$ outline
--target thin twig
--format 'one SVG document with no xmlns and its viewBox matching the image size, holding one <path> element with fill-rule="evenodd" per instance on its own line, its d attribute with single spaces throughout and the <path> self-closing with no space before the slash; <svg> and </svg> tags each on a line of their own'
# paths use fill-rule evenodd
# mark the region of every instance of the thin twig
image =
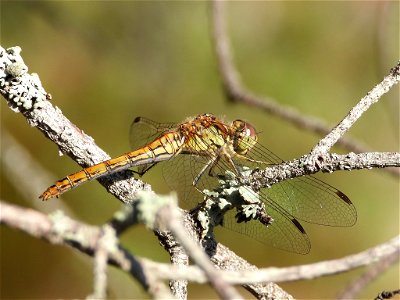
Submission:
<svg viewBox="0 0 400 300">
<path fill-rule="evenodd" d="M 219 244 L 207 245 L 206 250 L 219 269 L 226 270 L 234 270 L 238 272 L 229 272 L 229 276 L 225 271 L 219 275 L 225 278 L 229 277 L 228 282 L 231 283 L 242 284 L 272 282 L 282 282 L 316 278 L 348 271 L 357 268 L 368 265 L 391 255 L 400 251 L 400 236 L 397 236 L 386 242 L 361 252 L 338 259 L 305 265 L 283 268 L 272 268 L 258 269 L 244 261 L 231 255 L 225 246 Z M 191 281 L 197 278 L 200 280 L 195 282 L 203 283 L 205 279 L 198 273 L 192 270 L 190 278 L 186 277 L 179 273 L 179 268 L 172 272 L 175 274 L 174 279 L 186 279 Z M 191 217 L 187 217 L 185 221 L 185 228 L 190 228 L 192 223 Z M 163 233 L 158 233 L 164 238 L 163 243 L 169 243 L 170 237 Z"/>
<path fill-rule="evenodd" d="M 222 270 L 218 275 L 231 284 L 254 284 L 273 281 L 278 282 L 294 281 L 321 277 L 340 273 L 364 266 L 391 257 L 395 259 L 399 256 L 400 246 L 400 236 L 396 236 L 387 242 L 355 254 L 338 259 L 305 265 L 281 268 L 269 268 L 259 269 L 250 265 L 241 258 L 235 258 L 227 248 L 221 244 L 205 247 L 208 253 L 212 252 L 212 260 L 216 262 L 216 266 Z M 44 239 L 52 243 L 69 245 L 89 255 L 93 256 L 97 246 L 97 242 L 101 234 L 101 228 L 84 224 L 70 219 L 62 215 L 47 216 L 34 210 L 22 208 L 0 201 L 0 223 L 23 231 L 33 236 Z M 209 281 L 205 273 L 196 266 L 176 266 L 168 264 L 152 262 L 146 259 L 133 257 L 120 246 L 113 251 L 108 251 L 109 257 L 108 263 L 116 266 L 128 272 L 133 276 L 143 277 L 144 273 L 156 274 L 158 279 L 187 280 L 198 283 L 205 283 Z M 138 266 L 141 270 L 134 270 Z"/>
<path fill-rule="evenodd" d="M 93 138 L 87 135 L 64 116 L 59 108 L 53 106 L 48 100 L 48 94 L 44 89 L 37 74 L 31 74 L 24 72 L 16 74 L 15 73 L 10 74 L 10 70 L 19 69 L 27 69 L 20 55 L 21 48 L 17 47 L 10 48 L 6 50 L 0 47 L 0 92 L 6 100 L 8 105 L 13 111 L 22 113 L 30 125 L 40 130 L 43 134 L 57 145 L 61 152 L 68 155 L 82 167 L 90 166 L 111 158 L 101 148 L 96 145 Z M 107 176 L 97 179 L 109 192 L 125 203 L 130 203 L 134 197 L 136 192 L 140 190 L 150 190 L 150 185 L 146 184 L 139 180 L 134 178 L 129 170 L 116 173 L 112 176 Z"/>
<path fill-rule="evenodd" d="M 189 257 L 180 244 L 176 243 L 169 251 L 171 264 L 178 267 L 185 267 L 189 266 Z M 172 292 L 178 299 L 183 300 L 187 299 L 188 291 L 187 286 L 189 281 L 184 279 L 178 280 L 174 280 L 169 278 L 170 280 L 169 286 L 170 286 Z"/>
<path fill-rule="evenodd" d="M 307 155 L 300 158 L 285 162 L 278 165 L 269 166 L 265 169 L 255 171 L 244 182 L 252 186 L 257 190 L 261 188 L 269 187 L 273 184 L 292 178 L 301 177 L 301 176 L 314 174 L 320 171 L 329 173 L 335 171 L 344 170 L 348 171 L 353 170 L 394 167 L 400 167 L 400 153 L 396 152 L 372 152 L 370 153 L 363 153 L 357 154 L 351 153 L 344 155 L 332 154 L 318 155 L 315 159 L 310 159 L 311 155 Z"/>
<path fill-rule="evenodd" d="M 51 174 L 36 161 L 25 147 L 21 144 L 4 128 L 2 128 L 1 133 L 2 153 L 0 159 L 4 174 L 7 174 L 7 180 L 10 182 L 29 205 L 43 212 L 50 212 L 57 208 L 63 211 L 72 218 L 76 215 L 69 207 L 67 202 L 60 201 L 57 203 L 52 203 L 49 205 L 45 205 L 40 201 L 38 201 L 37 197 L 42 191 L 42 187 L 52 181 L 55 176 Z"/>
<path fill-rule="evenodd" d="M 101 236 L 99 238 L 97 242 L 97 247 L 94 254 L 94 286 L 93 293 L 86 298 L 88 299 L 102 299 L 106 298 L 107 276 L 107 269 L 108 253 L 115 252 L 118 247 L 118 242 L 116 233 L 114 229 L 110 226 L 106 224 L 101 228 L 100 232 Z"/>
<path fill-rule="evenodd" d="M 388 268 L 392 266 L 399 261 L 400 255 L 400 249 L 398 249 L 397 252 L 394 252 L 384 257 L 374 264 L 369 267 L 361 276 L 357 278 L 353 281 L 338 294 L 337 299 L 354 299 L 365 287 L 384 273 Z"/>
<path fill-rule="evenodd" d="M 107 268 L 107 262 L 108 258 L 107 251 L 103 247 L 99 247 L 95 253 L 94 260 L 94 286 L 93 293 L 86 298 L 89 299 L 106 299 L 107 274 L 106 272 Z"/>
<path fill-rule="evenodd" d="M 219 276 L 231 284 L 245 284 L 247 288 L 260 298 L 263 297 L 267 298 L 271 296 L 271 290 L 276 297 L 278 286 L 269 284 L 257 284 L 257 282 L 280 281 L 288 281 L 308 279 L 335 274 L 366 265 L 392 255 L 398 255 L 400 247 L 400 237 L 396 237 L 386 243 L 351 256 L 340 259 L 307 265 L 285 268 L 268 268 L 259 270 L 240 259 L 232 259 L 231 253 L 223 246 L 219 245 L 214 249 L 212 259 L 218 267 L 224 270 L 243 270 L 234 272 L 220 271 Z M 62 243 L 73 247 L 91 256 L 96 250 L 101 233 L 100 229 L 93 226 L 89 226 L 69 219 L 61 215 L 48 217 L 38 212 L 28 209 L 22 209 L 9 204 L 0 202 L 0 223 L 22 230 L 34 236 L 56 243 Z M 114 251 L 107 250 L 109 257 L 108 263 L 115 265 L 128 272 L 142 283 L 145 289 L 149 291 L 156 299 L 166 295 L 159 280 L 164 279 L 188 280 L 201 283 L 207 282 L 207 276 L 198 267 L 180 267 L 156 263 L 143 259 L 138 259 L 132 256 L 120 247 L 116 247 Z M 154 275 L 158 276 L 156 281 L 150 280 Z M 286 294 L 285 298 L 291 298 Z M 149 279 L 148 274 L 152 274 Z"/>
<path fill-rule="evenodd" d="M 400 237 L 398 236 L 389 241 L 356 254 L 347 256 L 343 258 L 320 262 L 307 265 L 297 266 L 280 269 L 278 268 L 267 268 L 259 271 L 256 278 L 254 276 L 252 282 L 256 282 L 259 280 L 260 282 L 270 280 L 276 282 L 286 281 L 284 282 L 317 278 L 324 276 L 336 274 L 354 269 L 359 267 L 368 265 L 393 254 L 399 255 L 400 247 Z M 242 273 L 245 278 L 247 272 Z"/>
<path fill-rule="evenodd" d="M 357 105 L 353 107 L 347 116 L 331 131 L 322 139 L 318 143 L 311 152 L 312 155 L 328 153 L 332 146 L 340 140 L 343 136 L 353 125 L 362 115 L 365 112 L 369 109 L 371 105 L 375 103 L 386 93 L 395 85 L 400 81 L 400 60 L 395 67 L 391 69 L 390 73 L 364 97 L 360 101 Z"/>
<path fill-rule="evenodd" d="M 93 256 L 98 247 L 98 242 L 102 235 L 100 227 L 88 225 L 71 219 L 59 211 L 49 216 L 35 210 L 17 207 L 17 206 L 0 201 L 0 224 L 4 224 L 12 228 L 18 229 L 38 238 L 43 239 L 51 243 L 68 245 L 88 255 Z M 153 298 L 158 299 L 173 298 L 169 290 L 153 270 L 147 268 L 147 266 L 142 260 L 138 260 L 121 246 L 117 244 L 117 247 L 107 247 L 108 263 L 118 267 L 127 272 L 139 282 L 142 286 Z"/>
<path fill-rule="evenodd" d="M 281 105 L 274 99 L 267 97 L 262 97 L 255 95 L 244 87 L 232 58 L 230 43 L 225 26 L 224 7 L 224 1 L 213 0 L 211 3 L 211 24 L 213 39 L 219 71 L 221 76 L 224 90 L 229 100 L 242 103 L 262 109 L 266 112 L 281 118 L 299 127 L 324 136 L 330 133 L 331 128 L 321 120 L 311 116 L 308 116 L 297 111 L 294 108 Z M 369 152 L 368 148 L 360 142 L 340 135 L 340 139 L 336 140 L 337 144 L 348 150 L 358 153 L 361 152 Z M 393 175 L 400 176 L 399 169 L 385 169 Z"/>
<path fill-rule="evenodd" d="M 258 268 L 237 255 L 225 246 L 210 239 L 204 246 L 207 254 L 218 269 L 228 271 L 239 271 L 239 275 L 244 270 L 257 272 Z M 253 283 L 249 282 L 243 285 L 247 290 L 259 299 L 293 299 L 293 297 L 273 282 Z M 173 236 L 168 232 L 162 231 L 158 231 L 157 234 L 165 249 L 170 253 L 176 247 L 176 242 Z M 199 239 L 196 228 L 196 222 L 190 214 L 184 214 L 183 223 L 184 227 L 188 232 L 191 238 Z M 196 269 L 192 269 L 188 274 L 192 275 L 190 281 L 196 277 L 200 280 L 207 278 L 200 276 Z M 174 277 L 175 280 L 182 279 L 188 280 L 186 277 Z M 171 272 L 177 275 L 179 274 L 178 268 Z M 159 273 L 161 276 L 161 269 Z"/>
<path fill-rule="evenodd" d="M 160 222 L 164 223 L 174 236 L 179 243 L 183 246 L 186 251 L 196 264 L 198 266 L 203 270 L 211 284 L 222 299 L 242 299 L 239 293 L 237 293 L 235 289 L 225 282 L 213 265 L 210 263 L 209 259 L 202 249 L 194 241 L 189 238 L 189 235 L 182 225 L 181 221 L 182 217 L 176 209 L 170 205 L 160 208 L 158 215 Z"/>
<path fill-rule="evenodd" d="M 219 273 L 210 262 L 208 257 L 196 242 L 197 238 L 190 235 L 184 228 L 182 221 L 182 213 L 178 209 L 177 202 L 177 197 L 175 193 L 164 196 L 157 195 L 151 192 L 139 192 L 135 204 L 136 208 L 137 206 L 139 219 L 150 228 L 154 230 L 156 229 L 164 231 L 169 231 L 174 238 L 184 249 L 186 253 L 190 256 L 194 263 L 202 269 L 210 283 L 222 299 L 241 299 L 240 294 L 231 286 L 224 281 L 219 275 Z"/>
</svg>

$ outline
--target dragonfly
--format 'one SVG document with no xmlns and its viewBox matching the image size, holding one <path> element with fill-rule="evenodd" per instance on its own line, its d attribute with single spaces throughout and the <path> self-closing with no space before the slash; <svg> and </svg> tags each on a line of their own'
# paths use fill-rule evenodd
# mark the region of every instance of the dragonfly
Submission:
<svg viewBox="0 0 400 300">
<path fill-rule="evenodd" d="M 130 168 L 137 174 L 142 175 L 157 165 L 162 165 L 163 176 L 170 188 L 177 191 L 183 208 L 192 209 L 200 203 L 206 191 L 217 189 L 227 171 L 238 177 L 242 176 L 241 170 L 244 166 L 252 169 L 276 165 L 284 161 L 258 142 L 259 137 L 254 127 L 249 123 L 239 119 L 232 122 L 227 122 L 211 114 L 201 114 L 179 123 L 159 123 L 143 117 L 136 117 L 131 126 L 131 143 L 134 150 L 117 157 L 83 169 L 60 180 L 46 190 L 40 197 L 45 200 L 58 196 L 86 182 Z M 265 209 L 264 217 L 251 219 L 241 218 L 232 211 L 227 212 L 222 225 L 237 232 L 247 235 L 261 242 L 288 251 L 303 254 L 310 252 L 311 244 L 309 238 L 300 221 L 322 225 L 343 227 L 355 225 L 357 217 L 356 209 L 348 197 L 336 188 L 312 176 L 306 176 L 284 181 L 267 188 L 262 188 L 259 192 L 253 191 L 251 187 L 245 187 L 247 193 L 259 199 Z"/>
</svg>

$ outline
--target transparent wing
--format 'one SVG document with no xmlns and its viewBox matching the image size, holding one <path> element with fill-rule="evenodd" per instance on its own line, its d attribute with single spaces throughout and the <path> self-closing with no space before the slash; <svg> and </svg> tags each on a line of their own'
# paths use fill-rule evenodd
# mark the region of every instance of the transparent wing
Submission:
<svg viewBox="0 0 400 300">
<path fill-rule="evenodd" d="M 174 190 L 178 191 L 179 198 L 184 200 L 182 202 L 182 207 L 188 209 L 193 209 L 197 204 L 203 200 L 202 190 L 206 189 L 211 190 L 218 186 L 218 179 L 215 173 L 211 176 L 210 170 L 218 170 L 220 174 L 224 176 L 227 165 L 216 169 L 214 165 L 220 165 L 217 159 L 220 154 L 215 152 L 219 149 L 215 145 L 216 141 L 221 139 L 216 128 L 211 128 L 198 133 L 194 133 L 188 139 L 185 147 L 180 154 L 163 165 L 163 175 L 168 185 Z M 196 181 L 195 186 L 192 184 Z"/>
<path fill-rule="evenodd" d="M 268 199 L 264 199 L 267 214 L 273 218 L 273 222 L 267 226 L 263 224 L 258 220 L 252 220 L 248 222 L 237 223 L 235 217 L 236 211 L 232 210 L 227 213 L 224 218 L 224 227 L 251 237 L 264 244 L 267 244 L 280 249 L 301 254 L 306 254 L 310 251 L 311 245 L 310 241 L 305 231 L 299 222 L 280 207 L 276 205 L 273 201 L 269 201 Z"/>
<path fill-rule="evenodd" d="M 166 162 L 162 162 L 163 166 L 163 172 L 165 180 L 172 189 L 177 191 L 183 208 L 192 209 L 203 200 L 203 195 L 199 192 L 205 189 L 211 190 L 219 186 L 218 175 L 225 175 L 226 169 L 234 172 L 233 167 L 226 159 L 222 158 L 218 160 L 215 164 L 209 163 L 214 161 L 218 154 L 211 151 L 202 153 L 204 155 L 182 154 Z M 310 249 L 310 242 L 308 237 L 300 223 L 289 214 L 281 207 L 269 199 L 263 199 L 266 205 L 267 212 L 274 220 L 272 224 L 268 227 L 264 225 L 257 220 L 252 220 L 245 223 L 237 223 L 235 217 L 236 211 L 233 210 L 227 213 L 224 218 L 224 227 L 237 232 L 250 236 L 263 243 L 288 251 L 304 254 L 308 253 Z M 194 179 L 202 172 L 202 176 L 199 178 L 195 188 L 193 184 Z M 208 145 L 210 150 L 213 145 Z"/>
<path fill-rule="evenodd" d="M 167 131 L 177 127 L 177 123 L 159 123 L 151 120 L 144 117 L 136 117 L 133 121 L 130 127 L 129 137 L 132 150 L 140 148 L 160 136 Z"/>
<path fill-rule="evenodd" d="M 200 156 L 181 154 L 162 164 L 163 177 L 170 188 L 178 193 L 178 197 L 180 202 L 180 206 L 184 209 L 191 210 L 199 203 L 203 201 L 203 195 L 200 188 L 198 191 L 193 185 L 193 181 L 207 162 L 209 158 L 204 156 Z"/>
<path fill-rule="evenodd" d="M 176 123 L 159 123 L 151 120 L 144 117 L 136 117 L 133 121 L 130 127 L 129 137 L 132 150 L 135 150 L 140 148 L 159 137 L 164 133 L 176 127 Z M 149 169 L 157 163 L 152 164 L 147 164 L 134 168 L 138 173 L 143 174 Z"/>
<path fill-rule="evenodd" d="M 344 193 L 324 182 L 312 176 L 306 176 L 284 181 L 269 188 L 262 189 L 261 197 L 266 201 L 265 199 L 269 199 L 281 207 L 291 215 L 300 220 L 321 225 L 336 226 L 351 226 L 355 224 L 357 217 L 356 209 L 350 200 Z M 266 148 L 259 144 L 258 143 L 246 156 L 255 160 L 266 162 L 268 164 L 273 164 L 282 163 L 281 159 Z M 265 168 L 266 164 L 254 164 L 240 159 L 239 164 L 255 166 L 259 168 Z"/>
<path fill-rule="evenodd" d="M 192 209 L 203 200 L 203 195 L 199 192 L 205 189 L 211 190 L 217 187 L 219 184 L 217 175 L 225 175 L 225 171 L 229 170 L 233 172 L 232 166 L 224 159 L 219 160 L 214 166 L 209 165 L 204 171 L 204 166 L 208 165 L 210 161 L 215 157 L 211 154 L 208 156 L 200 156 L 186 155 L 182 154 L 175 158 L 164 164 L 163 169 L 165 179 L 171 188 L 178 191 L 179 198 L 185 200 L 181 202 L 181 206 L 186 209 Z M 280 206 L 268 198 L 262 198 L 266 206 L 266 212 L 275 220 L 268 227 L 256 220 L 252 220 L 245 223 L 237 223 L 235 216 L 236 210 L 229 211 L 224 217 L 224 222 L 223 226 L 229 229 L 251 237 L 265 244 L 271 245 L 277 248 L 288 251 L 303 254 L 309 253 L 310 247 L 310 242 L 308 237 L 300 223 Z M 196 185 L 197 189 L 192 185 L 193 181 L 203 169 L 203 173 Z M 209 173 L 212 166 L 212 177 Z"/>
</svg>

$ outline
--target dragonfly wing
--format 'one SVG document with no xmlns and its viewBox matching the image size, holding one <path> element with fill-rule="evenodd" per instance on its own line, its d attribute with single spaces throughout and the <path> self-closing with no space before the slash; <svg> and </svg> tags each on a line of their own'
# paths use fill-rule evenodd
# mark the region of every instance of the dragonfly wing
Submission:
<svg viewBox="0 0 400 300">
<path fill-rule="evenodd" d="M 232 210 L 227 213 L 224 218 L 224 227 L 251 237 L 264 244 L 267 244 L 280 249 L 301 254 L 307 254 L 311 247 L 310 241 L 305 231 L 299 222 L 280 207 L 276 205 L 274 201 L 266 200 L 265 203 L 267 214 L 273 218 L 273 220 L 271 224 L 267 226 L 263 224 L 258 220 L 251 220 L 247 222 L 237 223 L 235 216 L 236 211 Z M 252 190 L 251 193 L 255 193 Z"/>
<path fill-rule="evenodd" d="M 351 226 L 355 224 L 357 217 L 356 209 L 347 196 L 335 188 L 324 182 L 312 176 L 307 176 L 285 181 L 275 185 L 268 189 L 263 189 L 262 192 L 266 197 L 273 199 L 282 207 L 295 217 L 304 221 L 321 225 L 336 226 Z"/>
<path fill-rule="evenodd" d="M 160 136 L 167 131 L 172 130 L 170 129 L 176 128 L 177 124 L 175 123 L 162 123 L 156 122 L 144 117 L 136 117 L 133 121 L 131 125 L 129 134 L 130 142 L 132 149 L 137 149 L 142 147 L 146 144 L 150 142 Z"/>
<path fill-rule="evenodd" d="M 235 217 L 236 211 L 234 210 L 227 212 L 224 218 L 224 227 L 242 234 L 247 235 L 265 244 L 271 245 L 277 248 L 296 253 L 305 254 L 309 252 L 310 248 L 310 242 L 308 237 L 301 225 L 297 221 L 274 202 L 266 200 L 266 211 L 274 220 L 272 224 L 268 227 L 264 225 L 257 220 L 252 220 L 245 223 L 237 223 Z M 183 199 L 182 203 L 182 207 L 186 209 L 192 209 L 203 200 L 203 194 L 199 191 L 216 188 L 219 184 L 217 175 L 225 175 L 225 170 L 231 168 L 227 162 L 221 159 L 213 168 L 214 176 L 209 176 L 209 170 L 211 166 L 205 169 L 196 186 L 198 190 L 192 185 L 194 179 L 204 167 L 210 161 L 211 157 L 205 156 L 198 156 L 181 154 L 167 162 L 162 162 L 163 166 L 163 172 L 165 179 L 170 187 L 178 192 L 179 199 Z"/>
<path fill-rule="evenodd" d="M 203 201 L 203 195 L 200 188 L 198 191 L 193 185 L 193 181 L 207 163 L 209 159 L 208 157 L 185 154 L 180 154 L 175 157 L 165 162 L 162 162 L 162 168 L 163 176 L 166 182 L 171 189 L 176 191 L 181 204 L 181 207 L 188 210 L 193 209 L 199 202 Z"/>
<path fill-rule="evenodd" d="M 176 127 L 176 123 L 159 123 L 151 120 L 144 117 L 136 117 L 133 121 L 130 127 L 129 137 L 131 149 L 135 150 L 140 148 L 159 137 L 164 133 Z M 142 165 L 136 168 L 137 173 L 145 173 L 148 169 L 152 167 L 150 163 L 145 165 Z"/>
<path fill-rule="evenodd" d="M 270 188 L 264 188 L 262 192 L 265 198 L 270 198 L 291 215 L 301 220 L 312 223 L 331 226 L 352 226 L 356 222 L 357 216 L 356 209 L 348 197 L 340 191 L 326 183 L 312 176 L 305 176 L 284 181 L 274 185 Z M 247 165 L 253 168 L 265 168 L 270 164 L 277 164 L 283 162 L 279 157 L 258 143 L 254 148 L 250 150 L 247 156 L 251 159 L 265 162 L 265 164 L 261 163 L 253 163 L 242 159 L 237 161 L 237 163 Z"/>
<path fill-rule="evenodd" d="M 171 188 L 178 191 L 179 198 L 184 200 L 182 203 L 184 208 L 193 209 L 197 204 L 203 200 L 203 196 L 199 191 L 206 189 L 211 190 L 220 185 L 219 180 L 219 175 L 225 176 L 227 170 L 235 173 L 234 167 L 230 161 L 223 156 L 218 157 L 218 153 L 212 151 L 214 145 L 210 144 L 201 144 L 192 145 L 194 149 L 201 149 L 196 153 L 186 153 L 183 151 L 177 156 L 163 164 L 163 171 L 164 177 L 168 184 Z M 253 220 L 243 223 L 237 223 L 235 216 L 236 212 L 232 210 L 225 215 L 224 227 L 252 237 L 263 243 L 270 244 L 278 248 L 293 252 L 305 254 L 309 252 L 310 248 L 310 242 L 303 228 L 297 220 L 277 203 L 268 198 L 263 198 L 266 208 L 267 213 L 274 219 L 273 223 L 268 227 L 257 220 Z M 193 185 L 193 180 L 198 177 L 195 188 Z M 254 193 L 250 189 L 248 193 Z"/>
</svg>

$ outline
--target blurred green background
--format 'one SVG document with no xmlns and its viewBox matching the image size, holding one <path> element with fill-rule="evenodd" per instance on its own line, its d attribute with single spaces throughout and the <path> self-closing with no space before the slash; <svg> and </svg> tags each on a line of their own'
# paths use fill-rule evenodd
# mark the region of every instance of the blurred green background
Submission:
<svg viewBox="0 0 400 300">
<path fill-rule="evenodd" d="M 285 159 L 295 158 L 309 151 L 320 138 L 254 108 L 229 103 L 224 99 L 210 36 L 210 5 L 206 2 L 12 1 L 1 1 L 1 45 L 5 48 L 19 45 L 30 72 L 38 73 L 45 88 L 53 97 L 52 102 L 75 124 L 96 140 L 97 144 L 113 157 L 129 150 L 128 133 L 131 122 L 135 116 L 145 116 L 159 121 L 178 122 L 189 116 L 209 112 L 232 120 L 238 118 L 249 120 L 261 133 L 260 142 Z M 399 58 L 399 2 L 235 2 L 226 4 L 227 23 L 235 59 L 245 84 L 256 93 L 276 98 L 280 103 L 325 120 L 333 126 L 343 118 L 352 106 L 386 75 Z M 357 252 L 385 241 L 399 233 L 399 181 L 380 170 L 327 173 L 319 177 L 343 191 L 351 198 L 358 210 L 358 222 L 353 228 L 331 228 L 303 223 L 312 241 L 311 254 L 304 256 L 273 249 L 241 235 L 221 229 L 217 234 L 217 239 L 258 267 L 297 265 L 337 258 Z M 1 226 L 1 298 L 85 298 L 92 290 L 92 260 L 66 247 L 55 246 Z M 46 211 L 58 209 L 61 204 L 68 205 L 78 219 L 93 224 L 103 224 L 120 208 L 120 203 L 94 181 L 66 194 L 62 199 L 44 203 L 35 198 L 24 197 L 20 187 L 10 180 L 2 166 L 1 179 L 1 199 L 9 202 Z M 360 140 L 375 151 L 399 151 L 399 90 L 397 86 L 368 111 L 347 134 Z M 58 149 L 37 130 L 29 127 L 23 117 L 12 112 L 2 100 L 1 109 L 1 126 L 15 137 L 43 167 L 52 173 L 53 181 L 79 169 L 70 158 L 58 155 Z M 285 289 L 297 298 L 332 298 L 348 283 L 362 273 L 363 269 L 310 281 L 282 284 Z M 161 261 L 168 261 L 168 257 L 158 243 L 152 232 L 138 225 L 123 235 L 122 242 L 133 254 Z M 141 287 L 123 272 L 109 267 L 109 298 L 147 298 Z M 399 287 L 398 262 L 362 293 L 360 298 L 373 298 L 381 291 Z M 189 298 L 215 298 L 216 294 L 207 285 L 189 285 Z M 158 192 L 168 192 L 157 168 L 143 178 Z M 50 181 L 37 189 L 41 191 L 54 182 Z M 335 152 L 346 153 L 344 149 L 336 148 Z M 244 297 L 252 297 L 244 290 Z"/>
</svg>

